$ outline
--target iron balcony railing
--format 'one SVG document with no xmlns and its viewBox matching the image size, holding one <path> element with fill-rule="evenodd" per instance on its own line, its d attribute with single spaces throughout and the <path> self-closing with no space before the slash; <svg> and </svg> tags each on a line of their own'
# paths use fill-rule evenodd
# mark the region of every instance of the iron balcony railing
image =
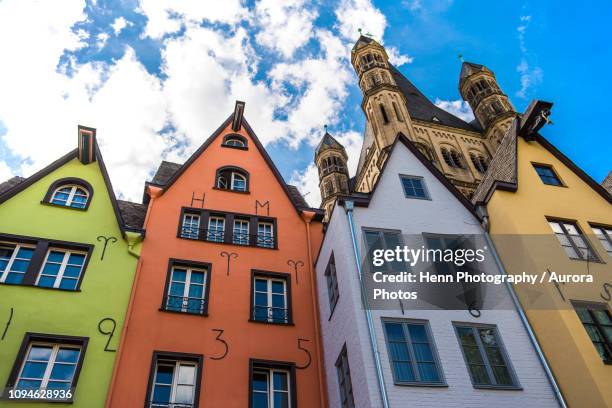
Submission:
<svg viewBox="0 0 612 408">
<path fill-rule="evenodd" d="M 173 295 L 167 295 L 165 308 L 170 311 L 174 311 L 195 314 L 203 314 L 205 305 L 205 300 L 201 298 L 189 297 L 185 297 Z"/>
<path fill-rule="evenodd" d="M 246 233 L 232 232 L 231 235 L 222 230 L 200 228 L 196 228 L 187 226 L 182 226 L 180 236 L 183 238 L 210 242 L 223 243 L 229 243 L 238 245 L 251 246 L 266 248 L 275 248 L 275 240 L 273 235 L 269 233 L 248 234 Z"/>
<path fill-rule="evenodd" d="M 253 320 L 258 321 L 264 322 L 279 323 L 289 323 L 289 312 L 287 308 L 263 306 L 255 305 L 253 311 Z"/>
</svg>

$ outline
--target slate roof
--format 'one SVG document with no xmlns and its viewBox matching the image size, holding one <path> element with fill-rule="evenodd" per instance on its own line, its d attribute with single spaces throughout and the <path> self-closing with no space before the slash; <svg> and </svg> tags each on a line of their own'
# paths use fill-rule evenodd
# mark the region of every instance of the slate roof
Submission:
<svg viewBox="0 0 612 408">
<path fill-rule="evenodd" d="M 608 192 L 608 193 L 612 194 L 612 171 L 610 171 L 608 175 L 604 180 L 602 183 L 602 185 Z"/>
<path fill-rule="evenodd" d="M 182 166 L 182 165 L 175 163 L 166 161 L 162 161 L 159 166 L 152 181 L 151 182 L 160 186 L 164 186 Z M 311 208 L 309 206 L 296 186 L 287 184 L 288 191 L 291 199 L 295 206 L 299 208 Z M 146 211 L 146 205 L 145 207 L 145 213 Z"/>
<path fill-rule="evenodd" d="M 18 184 L 22 182 L 25 178 L 17 176 L 16 176 L 4 182 L 0 183 L 0 194 L 1 194 L 7 191 Z"/>
<path fill-rule="evenodd" d="M 126 226 L 130 229 L 137 229 L 139 230 L 143 228 L 146 213 L 147 209 L 147 206 L 143 204 L 130 202 L 129 201 L 117 200 L 117 203 L 123 220 Z"/>
<path fill-rule="evenodd" d="M 315 154 L 317 153 L 321 150 L 326 147 L 334 148 L 344 150 L 344 147 L 332 136 L 327 132 L 325 134 L 317 146 L 315 150 Z"/>
<path fill-rule="evenodd" d="M 390 69 L 397 84 L 406 99 L 407 107 L 411 118 L 433 123 L 480 133 L 481 129 L 477 128 L 457 117 L 433 104 L 421 91 L 396 68 L 391 65 Z M 435 116 L 439 121 L 433 120 Z"/>
</svg>

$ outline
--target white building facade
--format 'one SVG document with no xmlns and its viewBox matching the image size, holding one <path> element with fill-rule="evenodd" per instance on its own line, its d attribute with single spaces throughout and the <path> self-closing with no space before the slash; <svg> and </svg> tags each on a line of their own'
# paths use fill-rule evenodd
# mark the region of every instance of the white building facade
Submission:
<svg viewBox="0 0 612 408">
<path fill-rule="evenodd" d="M 376 408 L 381 407 L 400 407 L 559 407 L 553 387 L 505 286 L 494 294 L 505 307 L 471 313 L 467 310 L 411 310 L 407 300 L 405 310 L 371 310 L 372 341 L 362 299 L 361 288 L 352 237 L 353 230 L 361 256 L 366 233 L 380 232 L 386 241 L 400 239 L 402 235 L 439 234 L 484 234 L 478 219 L 449 183 L 444 183 L 442 177 L 404 137 L 400 136 L 394 145 L 373 193 L 367 195 L 356 193 L 337 202 L 330 217 L 323 244 L 316 262 L 320 317 L 330 407 Z M 352 211 L 353 229 L 349 224 L 348 201 L 355 203 Z M 375 354 L 379 357 L 380 367 L 378 371 Z M 421 180 L 414 184 L 405 180 Z"/>
</svg>

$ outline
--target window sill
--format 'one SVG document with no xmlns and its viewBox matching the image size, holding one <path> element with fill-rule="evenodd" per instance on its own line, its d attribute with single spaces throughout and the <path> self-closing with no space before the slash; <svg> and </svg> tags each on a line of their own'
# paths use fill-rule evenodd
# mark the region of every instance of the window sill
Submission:
<svg viewBox="0 0 612 408">
<path fill-rule="evenodd" d="M 71 289 L 57 288 L 47 287 L 29 284 L 15 284 L 3 282 L 0 282 L 0 285 L 12 286 L 17 287 L 29 287 L 39 289 L 51 290 L 55 291 L 68 292 L 81 292 L 80 287 L 76 289 Z"/>
<path fill-rule="evenodd" d="M 261 324 L 279 326 L 295 326 L 295 324 L 291 321 L 287 323 L 275 322 L 264 321 L 252 319 L 247 320 L 252 323 L 256 323 Z"/>
<path fill-rule="evenodd" d="M 214 190 L 228 192 L 232 193 L 245 194 L 247 195 L 250 194 L 250 191 L 241 191 L 229 189 L 225 189 L 214 186 L 211 188 Z"/>
<path fill-rule="evenodd" d="M 428 201 L 432 201 L 433 200 L 429 197 L 420 197 L 405 195 L 406 200 L 407 199 L 424 200 Z"/>
<path fill-rule="evenodd" d="M 486 385 L 473 385 L 474 390 L 475 389 L 494 390 L 520 391 L 523 391 L 523 388 L 519 386 L 506 386 Z"/>
<path fill-rule="evenodd" d="M 248 146 L 236 146 L 224 144 L 221 144 L 221 146 L 225 148 L 229 148 L 241 150 L 248 150 Z"/>
<path fill-rule="evenodd" d="M 60 208 L 68 209 L 73 210 L 80 211 L 82 212 L 87 211 L 88 207 L 88 203 L 84 208 L 73 207 L 71 206 L 67 206 L 56 204 L 49 202 L 43 200 L 43 201 L 39 202 L 43 205 Z"/>
<path fill-rule="evenodd" d="M 449 387 L 447 383 L 437 383 L 417 382 L 394 382 L 394 385 L 404 387 L 424 387 L 447 388 Z"/>
<path fill-rule="evenodd" d="M 600 259 L 596 260 L 588 260 L 580 258 L 572 258 L 568 257 L 569 260 L 580 262 L 585 262 L 599 264 L 605 264 L 607 263 Z"/>
<path fill-rule="evenodd" d="M 231 242 L 219 241 L 215 241 L 197 238 L 192 238 L 184 237 L 180 235 L 177 235 L 177 238 L 186 240 L 190 241 L 206 243 L 212 244 L 227 245 L 238 247 L 249 248 L 256 248 L 270 250 L 278 250 L 278 246 L 268 247 L 267 246 L 249 245 L 239 244 Z"/>
<path fill-rule="evenodd" d="M 164 312 L 178 314 L 184 315 L 191 316 L 208 317 L 208 313 L 207 310 L 204 311 L 200 313 L 192 313 L 167 309 L 163 307 L 162 307 L 157 310 Z"/>
</svg>

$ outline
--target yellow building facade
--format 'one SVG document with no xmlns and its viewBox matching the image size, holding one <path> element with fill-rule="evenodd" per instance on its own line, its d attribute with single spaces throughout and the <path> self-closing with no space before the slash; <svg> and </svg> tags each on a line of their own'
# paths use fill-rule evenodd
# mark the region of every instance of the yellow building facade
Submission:
<svg viewBox="0 0 612 408">
<path fill-rule="evenodd" d="M 550 104 L 535 102 L 521 118 L 517 119 L 503 139 L 494 159 L 473 197 L 473 202 L 479 206 L 506 271 L 510 274 L 531 273 L 544 274 L 545 280 L 539 285 L 514 285 L 517 294 L 569 407 L 612 407 L 612 321 L 610 312 L 612 305 L 612 196 L 540 135 L 537 131 L 549 112 Z M 592 277 L 593 282 L 551 282 L 553 273 Z"/>
</svg>

